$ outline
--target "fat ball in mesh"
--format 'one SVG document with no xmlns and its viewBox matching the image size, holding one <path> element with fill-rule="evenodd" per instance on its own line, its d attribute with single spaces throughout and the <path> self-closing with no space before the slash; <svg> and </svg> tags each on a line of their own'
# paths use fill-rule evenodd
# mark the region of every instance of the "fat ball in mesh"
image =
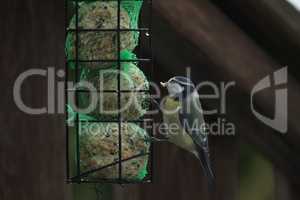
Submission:
<svg viewBox="0 0 300 200">
<path fill-rule="evenodd" d="M 119 127 L 118 123 L 97 123 L 82 123 L 80 131 L 80 150 L 81 160 L 80 158 L 81 171 L 84 172 L 98 168 L 119 161 Z M 144 155 L 149 152 L 150 145 L 147 141 L 148 136 L 145 130 L 133 123 L 121 123 L 122 145 L 122 161 L 138 155 L 143 155 L 123 162 L 122 163 L 122 178 L 129 180 L 142 180 L 147 174 L 148 155 Z M 94 178 L 117 179 L 119 176 L 119 166 L 118 163 L 110 167 L 100 170 L 89 175 L 90 178 Z"/>
</svg>

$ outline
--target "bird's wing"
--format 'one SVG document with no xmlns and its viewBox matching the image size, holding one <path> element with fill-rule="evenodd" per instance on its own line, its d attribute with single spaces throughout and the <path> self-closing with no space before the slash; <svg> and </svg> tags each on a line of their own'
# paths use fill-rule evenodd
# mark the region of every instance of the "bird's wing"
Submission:
<svg viewBox="0 0 300 200">
<path fill-rule="evenodd" d="M 186 132 L 190 135 L 195 143 L 202 148 L 208 148 L 208 137 L 205 128 L 205 122 L 203 117 L 201 105 L 199 100 L 197 96 L 192 95 L 188 97 L 186 98 L 188 99 L 183 100 L 181 106 L 181 108 L 179 112 L 179 117 L 182 127 L 184 127 Z"/>
<path fill-rule="evenodd" d="M 211 168 L 209 152 L 208 137 L 203 125 L 205 123 L 204 120 L 203 116 L 200 102 L 197 94 L 194 94 L 197 96 L 192 96 L 193 94 L 191 96 L 190 96 L 182 102 L 181 109 L 179 112 L 179 118 L 181 125 L 185 130 L 188 135 L 190 136 L 196 145 L 197 151 L 197 156 L 198 158 L 201 162 L 203 168 L 208 178 L 210 185 L 214 185 L 214 176 L 213 172 Z"/>
</svg>

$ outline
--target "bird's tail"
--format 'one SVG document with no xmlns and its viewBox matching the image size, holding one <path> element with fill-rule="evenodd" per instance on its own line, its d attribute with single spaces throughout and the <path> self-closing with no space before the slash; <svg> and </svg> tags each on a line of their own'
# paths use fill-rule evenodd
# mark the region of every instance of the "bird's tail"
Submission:
<svg viewBox="0 0 300 200">
<path fill-rule="evenodd" d="M 215 187 L 215 176 L 211 167 L 211 165 L 209 153 L 208 151 L 201 148 L 201 149 L 198 150 L 198 156 L 197 156 L 201 162 L 202 167 L 206 176 L 208 180 L 209 188 L 212 192 L 213 191 Z"/>
</svg>

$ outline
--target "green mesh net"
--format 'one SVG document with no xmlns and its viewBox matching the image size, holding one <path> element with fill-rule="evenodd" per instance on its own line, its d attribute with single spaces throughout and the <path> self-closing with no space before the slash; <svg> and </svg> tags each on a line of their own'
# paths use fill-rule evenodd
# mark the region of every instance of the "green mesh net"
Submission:
<svg viewBox="0 0 300 200">
<path fill-rule="evenodd" d="M 104 60 L 117 59 L 117 48 L 116 33 L 110 32 L 87 32 L 85 33 L 80 33 L 79 38 L 79 49 L 78 56 L 80 60 Z M 88 28 L 92 29 L 100 26 L 103 28 L 116 28 L 117 19 L 108 19 L 103 23 L 105 16 L 113 16 L 114 18 L 117 16 L 116 1 L 102 1 L 105 2 L 113 2 L 112 4 L 100 5 L 98 1 L 91 0 L 89 1 L 79 1 L 79 26 L 82 28 Z M 143 1 L 128 0 L 126 1 L 121 1 L 121 28 L 126 28 L 137 29 L 139 16 Z M 121 50 L 133 51 L 138 44 L 139 40 L 139 31 L 123 31 L 121 34 Z M 76 41 L 75 32 L 70 32 L 67 36 L 65 46 L 66 55 L 68 60 L 75 60 L 76 48 L 75 49 Z M 106 63 L 104 62 L 100 63 L 94 62 L 89 63 L 80 63 L 81 67 L 96 68 L 108 68 L 115 64 L 110 62 Z M 70 23 L 69 28 L 75 28 L 75 16 L 73 16 Z M 69 62 L 68 65 L 71 69 L 75 68 L 75 62 Z M 96 14 L 92 14 L 87 17 L 84 17 L 86 12 L 91 12 L 95 12 Z M 108 6 L 111 10 L 99 10 L 106 6 Z M 92 5 L 88 2 L 97 3 Z M 94 11 L 93 10 L 93 6 L 95 6 Z M 98 9 L 97 13 L 95 9 Z M 97 23 L 94 23 L 96 19 Z"/>
<path fill-rule="evenodd" d="M 126 1 L 121 1 L 121 4 L 123 8 L 127 11 L 131 21 L 131 28 L 136 29 L 138 28 L 138 22 L 139 16 L 143 1 L 139 0 L 140 1 L 132 0 L 128 0 Z M 134 39 L 136 43 L 137 44 L 138 44 L 139 34 L 138 30 L 137 32 L 136 30 L 134 33 Z"/>
<path fill-rule="evenodd" d="M 139 18 L 143 2 L 143 0 L 121 0 L 121 5 L 127 12 L 130 18 L 130 24 L 132 29 L 136 29 L 138 28 Z M 135 31 L 134 34 L 134 38 L 136 46 L 138 44 L 139 36 L 139 31 Z M 112 0 L 78 0 L 78 2 L 89 2 L 104 1 L 102 2 L 109 1 L 114 1 Z M 74 0 L 72 1 L 75 2 Z"/>
<path fill-rule="evenodd" d="M 125 168 L 123 172 L 125 173 L 125 178 L 129 179 L 142 180 L 147 176 L 148 156 L 143 156 L 124 163 Z M 121 9 L 126 11 L 130 20 L 129 22 L 129 26 L 122 24 L 123 17 L 121 20 L 121 28 L 138 29 L 138 22 L 141 9 L 143 2 L 142 0 L 121 0 Z M 148 151 L 150 146 L 146 143 L 147 132 L 136 124 L 127 124 L 124 130 L 131 134 L 136 133 L 142 137 L 135 142 L 141 144 L 135 145 L 138 151 Z M 127 36 L 133 38 L 127 46 L 131 48 L 121 48 L 120 57 L 123 60 L 130 60 L 137 59 L 136 55 L 132 53 L 133 49 L 132 47 L 137 47 L 139 40 L 139 31 L 133 31 Z M 121 70 L 128 74 L 135 74 L 138 79 L 136 80 L 143 80 L 146 84 L 143 89 L 148 89 L 149 87 L 147 80 L 143 73 L 135 66 L 139 63 L 131 62 L 121 62 Z M 68 60 L 75 59 L 74 46 L 74 34 L 68 34 L 65 45 Z M 80 80 L 89 80 L 90 75 L 97 71 L 96 69 L 92 69 L 82 66 Z M 112 176 L 106 178 L 116 178 L 117 176 L 115 166 L 107 169 L 108 171 L 103 171 L 103 174 L 98 174 L 99 177 Z M 69 114 L 68 124 L 71 124 L 75 119 L 76 114 L 69 104 L 67 110 Z M 99 116 L 92 116 L 83 114 L 79 114 L 79 120 L 97 120 Z M 144 96 L 144 94 L 141 99 L 143 109 L 149 109 L 149 96 Z M 78 0 L 80 7 L 83 1 L 86 3 L 100 1 L 107 2 L 113 0 Z M 115 63 L 108 67 L 111 69 L 117 69 L 117 64 Z M 69 27 L 70 28 L 74 28 L 74 15 Z M 69 63 L 69 67 L 73 69 L 75 68 L 75 63 Z M 111 158 L 108 156 L 103 156 L 101 157 L 94 157 L 98 159 Z M 131 143 L 124 140 L 123 147 L 128 145 Z M 86 163 L 88 169 L 90 166 L 89 157 Z M 124 41 L 123 37 L 127 37 L 121 35 L 121 46 Z M 69 0 L 74 8 L 74 0 Z M 102 145 L 98 145 L 99 148 L 105 147 L 104 143 Z M 90 147 L 90 143 L 89 141 L 85 147 Z M 111 124 L 106 124 L 109 126 L 115 126 L 112 122 Z M 99 134 L 103 134 L 106 131 L 100 131 Z M 90 152 L 85 149 L 86 152 L 90 155 Z M 103 149 L 98 152 L 104 153 Z M 99 160 L 102 162 L 106 162 L 106 160 Z M 94 139 L 90 141 L 98 141 Z M 112 129 L 104 129 L 107 130 L 114 130 Z M 114 135 L 117 139 L 117 134 Z M 143 110 L 143 115 L 144 114 L 145 110 Z M 72 25 L 72 21 L 73 19 L 73 27 Z M 116 154 L 113 156 L 117 156 L 117 152 Z M 140 147 L 142 144 L 143 148 Z M 102 140 L 98 142 L 103 142 Z"/>
</svg>

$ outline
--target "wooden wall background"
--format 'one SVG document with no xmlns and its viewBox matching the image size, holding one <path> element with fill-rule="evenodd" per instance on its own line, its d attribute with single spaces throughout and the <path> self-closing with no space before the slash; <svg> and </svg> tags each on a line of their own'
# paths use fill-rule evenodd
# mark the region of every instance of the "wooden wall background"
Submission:
<svg viewBox="0 0 300 200">
<path fill-rule="evenodd" d="M 300 133 L 298 123 L 300 109 L 298 105 L 299 99 L 299 61 L 298 56 L 300 52 L 299 26 L 289 21 L 300 19 L 299 14 L 290 6 L 279 0 L 269 1 L 265 0 L 251 1 L 223 1 L 170 0 L 154 1 L 154 42 L 156 62 L 156 81 L 164 80 L 175 74 L 182 74 L 184 66 L 191 66 L 195 80 L 228 81 L 236 81 L 238 85 L 230 94 L 235 99 L 228 102 L 228 119 L 236 123 L 238 137 L 219 137 L 211 138 L 212 157 L 217 179 L 216 193 L 209 195 L 207 192 L 206 183 L 198 163 L 188 154 L 168 144 L 155 145 L 155 184 L 123 187 L 114 186 L 114 200 L 166 199 L 181 200 L 207 199 L 230 200 L 239 199 L 239 145 L 249 143 L 273 163 L 278 183 L 276 199 L 299 199 L 298 193 L 300 161 L 299 155 Z M 13 101 L 12 89 L 14 81 L 21 72 L 31 68 L 45 68 L 54 66 L 59 69 L 64 67 L 64 0 L 31 0 L 23 1 L 12 0 L 0 2 L 0 88 L 2 93 L 0 100 L 0 199 L 7 200 L 66 200 L 71 199 L 70 186 L 65 184 L 64 115 L 29 116 L 19 111 Z M 289 77 L 289 133 L 284 138 L 252 117 L 250 109 L 244 106 L 249 104 L 248 96 L 252 85 L 269 73 L 285 64 L 289 64 L 292 72 Z M 23 97 L 26 103 L 38 107 L 46 104 L 46 80 L 32 78 L 23 88 Z M 265 113 L 272 113 L 272 104 L 269 100 L 272 95 L 268 94 L 259 98 L 257 104 Z M 245 8 L 250 5 L 256 12 L 255 16 Z M 290 14 L 278 13 L 282 6 Z M 217 103 L 205 102 L 205 106 L 214 107 Z M 148 54 L 150 49 L 145 48 L 142 53 Z M 236 11 L 243 7 L 246 12 Z M 265 10 L 272 14 L 264 16 Z M 269 33 L 267 27 L 272 28 L 272 34 Z M 284 26 L 276 30 L 276 26 Z M 212 117 L 209 121 L 216 120 Z"/>
<path fill-rule="evenodd" d="M 64 182 L 64 165 L 65 161 L 64 144 L 64 115 L 53 115 L 31 116 L 22 113 L 15 105 L 13 99 L 13 85 L 15 80 L 19 74 L 28 69 L 35 68 L 40 68 L 45 69 L 50 66 L 55 66 L 58 68 L 64 68 L 64 2 L 60 0 L 42 1 L 31 0 L 27 1 L 20 1 L 14 0 L 1 2 L 0 11 L 1 15 L 0 20 L 1 27 L 0 34 L 0 49 L 1 91 L 2 91 L 0 103 L 0 171 L 0 199 L 7 200 L 13 200 L 18 199 L 22 200 L 55 199 L 62 200 L 68 199 L 69 194 L 68 187 Z M 32 78 L 26 84 L 22 90 L 22 94 L 25 102 L 29 105 L 36 107 L 44 106 L 47 101 L 47 89 L 45 79 L 37 78 Z"/>
</svg>

